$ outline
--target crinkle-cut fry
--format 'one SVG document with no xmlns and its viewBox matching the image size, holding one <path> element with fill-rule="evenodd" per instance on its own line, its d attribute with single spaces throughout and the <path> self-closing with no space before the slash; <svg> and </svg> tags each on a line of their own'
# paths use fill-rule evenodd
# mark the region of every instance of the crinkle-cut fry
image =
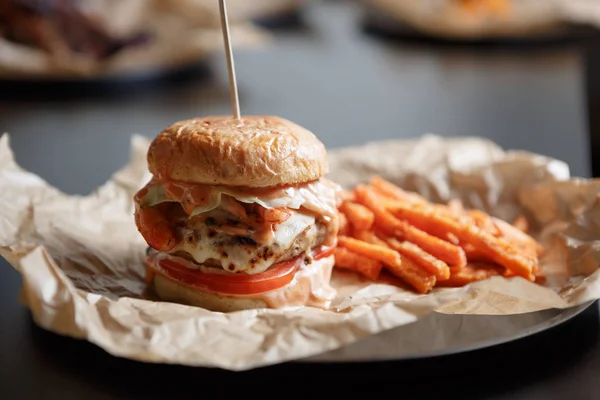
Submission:
<svg viewBox="0 0 600 400">
<path fill-rule="evenodd" d="M 348 235 L 350 231 L 349 228 L 349 224 L 346 216 L 342 213 L 338 213 L 338 235 Z"/>
<path fill-rule="evenodd" d="M 384 264 L 382 262 L 353 252 L 346 248 L 340 247 L 336 247 L 334 254 L 335 262 L 335 267 L 352 270 L 364 276 L 370 280 L 377 280 Z"/>
<path fill-rule="evenodd" d="M 451 270 L 450 278 L 446 280 L 437 282 L 437 285 L 441 287 L 461 287 L 477 281 L 488 279 L 494 276 L 502 276 L 502 268 L 490 263 L 469 263 L 468 265 L 460 268 L 454 267 L 450 268 Z"/>
<path fill-rule="evenodd" d="M 407 242 L 401 242 L 394 238 L 389 238 L 387 241 L 388 245 L 393 249 L 399 252 L 404 257 L 403 260 L 407 257 L 430 273 L 435 275 L 438 281 L 445 280 L 450 277 L 450 270 L 448 265 L 444 262 L 436 258 L 413 243 Z"/>
<path fill-rule="evenodd" d="M 348 222 L 352 225 L 354 229 L 359 230 L 367 230 L 371 228 L 373 224 L 374 220 L 374 216 L 373 212 L 366 207 L 360 204 L 354 202 L 346 201 L 340 205 L 340 211 L 346 215 Z"/>
<path fill-rule="evenodd" d="M 411 225 L 405 221 L 398 219 L 381 205 L 378 200 L 378 196 L 372 192 L 366 185 L 358 185 L 355 189 L 356 197 L 357 201 L 373 211 L 375 218 L 375 225 L 380 229 L 389 235 L 398 237 L 407 241 L 413 242 L 427 252 L 450 265 L 465 265 L 466 261 L 466 257 L 462 248 L 427 233 Z"/>
<path fill-rule="evenodd" d="M 346 236 L 342 236 L 338 238 L 338 246 L 344 247 L 355 253 L 380 261 L 387 265 L 400 266 L 402 262 L 402 260 L 399 253 L 387 247 L 374 244 Z"/>
<path fill-rule="evenodd" d="M 412 202 L 413 203 L 427 203 L 426 199 L 418 194 L 411 192 L 405 191 L 398 186 L 380 176 L 372 176 L 369 181 L 369 183 L 375 191 L 386 197 L 394 199 L 400 199 Z"/>
<path fill-rule="evenodd" d="M 435 286 L 437 281 L 436 276 L 426 271 L 419 266 L 408 257 L 402 257 L 402 265 L 398 266 L 392 266 L 386 265 L 385 268 L 391 273 L 415 289 L 418 293 L 423 294 L 429 293 Z"/>
<path fill-rule="evenodd" d="M 524 233 L 527 233 L 529 229 L 529 223 L 525 216 L 521 215 L 520 215 L 513 221 L 512 226 L 514 227 L 520 231 Z"/>
<path fill-rule="evenodd" d="M 527 257 L 520 254 L 512 247 L 508 241 L 501 237 L 497 237 L 481 229 L 475 225 L 470 223 L 468 219 L 459 221 L 444 216 L 423 208 L 418 208 L 404 207 L 397 205 L 392 212 L 397 217 L 407 221 L 425 231 L 427 231 L 435 235 L 452 233 L 462 242 L 470 244 L 487 256 L 492 261 L 504 267 L 515 271 L 515 273 L 529 280 L 535 279 L 532 273 L 534 267 L 535 261 Z M 423 248 L 427 251 L 435 255 L 427 249 Z"/>
</svg>

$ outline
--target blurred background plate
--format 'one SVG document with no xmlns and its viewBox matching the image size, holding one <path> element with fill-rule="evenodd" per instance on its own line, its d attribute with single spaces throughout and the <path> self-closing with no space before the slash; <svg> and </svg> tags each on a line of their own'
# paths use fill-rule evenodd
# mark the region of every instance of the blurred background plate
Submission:
<svg viewBox="0 0 600 400">
<path fill-rule="evenodd" d="M 86 81 L 145 80 L 178 73 L 204 63 L 207 57 L 216 51 L 221 51 L 223 46 L 220 22 L 218 18 L 218 1 L 182 0 L 76 0 L 67 1 L 46 0 L 8 0 L 0 4 L 0 80 L 16 82 L 45 82 L 78 83 Z M 238 17 L 231 24 L 232 43 L 236 50 L 255 50 L 268 43 L 271 37 L 269 33 L 252 22 L 251 18 L 274 14 L 277 10 L 271 4 L 288 4 L 285 0 L 265 0 L 262 8 L 253 9 L 254 13 L 245 12 L 241 2 L 234 1 L 231 8 Z"/>
<path fill-rule="evenodd" d="M 407 39 L 472 44 L 483 44 L 500 43 L 525 45 L 570 40 L 578 40 L 589 36 L 594 31 L 589 23 L 576 23 L 574 19 L 566 15 L 562 8 L 555 5 L 561 2 L 550 2 L 543 0 L 479 0 L 483 4 L 507 4 L 508 11 L 502 12 L 494 9 L 471 13 L 460 9 L 460 4 L 466 4 L 468 0 L 425 0 L 421 2 L 414 2 L 410 0 L 361 0 L 363 12 L 363 25 L 371 32 Z"/>
</svg>

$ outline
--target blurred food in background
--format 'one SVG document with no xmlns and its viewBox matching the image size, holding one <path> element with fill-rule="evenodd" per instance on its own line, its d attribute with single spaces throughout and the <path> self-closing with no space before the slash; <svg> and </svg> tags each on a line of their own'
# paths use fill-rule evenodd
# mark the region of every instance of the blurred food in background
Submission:
<svg viewBox="0 0 600 400">
<path fill-rule="evenodd" d="M 228 18 L 230 22 L 237 23 L 273 18 L 284 16 L 297 12 L 309 3 L 317 0 L 227 0 Z M 204 25 L 215 26 L 220 24 L 219 8 L 219 4 L 218 0 L 170 0 L 174 7 Z"/>
<path fill-rule="evenodd" d="M 41 50 L 57 58 L 66 57 L 74 53 L 79 53 L 97 60 L 105 59 L 126 47 L 135 46 L 147 42 L 148 36 L 142 31 L 121 36 L 110 33 L 102 25 L 78 8 L 74 0 L 56 1 L 45 1 L 23 0 L 16 1 L 4 0 L 0 5 L 0 24 L 2 28 L 2 36 L 7 40 L 12 42 Z"/>
<path fill-rule="evenodd" d="M 454 39 L 507 38 L 552 37 L 567 33 L 572 26 L 578 23 L 600 23 L 600 0 L 418 0 L 362 0 L 368 15 L 368 24 L 391 30 L 411 29 L 426 35 Z M 581 15 L 595 15 L 595 21 L 584 21 L 575 15 L 579 13 Z"/>
<path fill-rule="evenodd" d="M 0 78 L 24 77 L 35 78 L 84 78 L 176 68 L 199 62 L 212 51 L 222 49 L 218 0 L 0 0 Z M 267 32 L 253 24 L 253 19 L 290 12 L 306 2 L 298 0 L 227 0 L 233 44 L 236 48 L 251 48 L 265 43 L 270 37 Z"/>
</svg>

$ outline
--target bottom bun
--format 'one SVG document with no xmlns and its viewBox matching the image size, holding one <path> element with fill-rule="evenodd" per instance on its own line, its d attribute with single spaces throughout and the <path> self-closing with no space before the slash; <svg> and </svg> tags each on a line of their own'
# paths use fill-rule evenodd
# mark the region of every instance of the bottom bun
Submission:
<svg viewBox="0 0 600 400">
<path fill-rule="evenodd" d="M 268 292 L 252 295 L 237 296 L 206 292 L 183 284 L 159 274 L 154 274 L 151 285 L 159 298 L 164 301 L 174 302 L 198 307 L 217 312 L 228 312 L 264 308 L 281 308 L 287 306 L 297 306 L 312 305 L 326 308 L 335 296 L 335 291 L 330 285 L 331 274 L 334 263 L 334 255 L 313 262 L 307 266 L 303 266 L 296 274 L 294 280 L 284 287 Z"/>
</svg>

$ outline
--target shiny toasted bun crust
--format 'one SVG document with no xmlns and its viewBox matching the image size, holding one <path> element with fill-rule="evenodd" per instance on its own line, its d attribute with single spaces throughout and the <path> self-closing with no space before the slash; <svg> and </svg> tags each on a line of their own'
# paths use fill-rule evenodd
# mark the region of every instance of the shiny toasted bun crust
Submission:
<svg viewBox="0 0 600 400">
<path fill-rule="evenodd" d="M 151 143 L 147 157 L 150 172 L 158 178 L 199 184 L 259 187 L 275 186 L 313 181 L 328 173 L 326 149 L 313 133 L 285 119 L 272 116 L 244 116 L 238 121 L 229 116 L 211 116 L 177 122 L 164 130 Z"/>
<path fill-rule="evenodd" d="M 194 306 L 217 312 L 231 312 L 252 309 L 269 308 L 268 304 L 263 300 L 249 296 L 243 297 L 238 297 L 228 296 L 204 292 L 199 289 L 195 289 L 177 282 L 158 274 L 154 274 L 152 282 L 150 284 L 159 298 L 164 301 L 172 302 Z M 334 255 L 313 262 L 319 266 L 325 268 L 334 264 Z M 311 295 L 309 288 L 302 286 L 298 286 L 297 290 L 306 290 L 301 295 L 293 297 L 296 299 L 304 299 L 304 303 L 308 301 Z M 275 290 L 289 290 L 295 282 L 294 280 L 290 284 Z M 295 303 L 290 305 L 297 306 L 306 305 Z"/>
</svg>

